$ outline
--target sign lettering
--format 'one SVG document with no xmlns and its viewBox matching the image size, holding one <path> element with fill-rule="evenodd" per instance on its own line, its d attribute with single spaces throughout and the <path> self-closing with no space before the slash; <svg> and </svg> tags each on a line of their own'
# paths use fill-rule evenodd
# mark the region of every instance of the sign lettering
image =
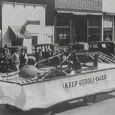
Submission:
<svg viewBox="0 0 115 115">
<path fill-rule="evenodd" d="M 64 83 L 64 87 L 63 85 L 64 88 L 69 88 L 76 87 L 77 83 L 77 81 L 71 81 L 73 82 L 68 82 Z"/>
<path fill-rule="evenodd" d="M 96 83 L 100 81 L 105 80 L 107 79 L 107 75 L 105 74 L 102 75 L 93 77 L 91 77 L 82 79 L 78 81 L 74 81 L 66 82 L 64 83 L 63 87 L 67 89 L 68 88 L 72 88 L 78 86 L 76 85 L 83 86 L 91 84 Z"/>
</svg>

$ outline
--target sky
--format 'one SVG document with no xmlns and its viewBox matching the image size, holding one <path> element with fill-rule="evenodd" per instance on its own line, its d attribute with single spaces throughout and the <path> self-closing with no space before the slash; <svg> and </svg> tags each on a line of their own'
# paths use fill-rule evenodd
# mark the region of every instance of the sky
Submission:
<svg viewBox="0 0 115 115">
<path fill-rule="evenodd" d="M 108 12 L 115 13 L 115 0 L 103 0 L 102 7 L 104 12 Z"/>
</svg>

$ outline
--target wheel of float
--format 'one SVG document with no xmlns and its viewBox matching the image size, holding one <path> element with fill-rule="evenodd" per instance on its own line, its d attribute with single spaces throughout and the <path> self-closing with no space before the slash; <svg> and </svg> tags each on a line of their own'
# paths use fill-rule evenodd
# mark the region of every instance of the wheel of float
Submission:
<svg viewBox="0 0 115 115">
<path fill-rule="evenodd" d="M 6 104 L 5 107 L 6 109 L 13 112 L 17 112 L 21 111 L 21 110 L 14 106 Z"/>
<path fill-rule="evenodd" d="M 50 111 L 47 111 L 45 115 L 54 115 L 54 113 L 51 109 Z"/>
<path fill-rule="evenodd" d="M 84 102 L 85 104 L 90 103 L 92 103 L 96 101 L 96 95 L 92 95 L 84 98 Z"/>
</svg>

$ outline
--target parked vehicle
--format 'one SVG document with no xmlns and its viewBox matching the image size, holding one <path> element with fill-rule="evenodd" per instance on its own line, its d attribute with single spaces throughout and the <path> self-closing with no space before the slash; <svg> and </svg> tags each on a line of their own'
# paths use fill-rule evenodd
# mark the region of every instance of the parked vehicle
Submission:
<svg viewBox="0 0 115 115">
<path fill-rule="evenodd" d="M 111 56 L 114 57 L 115 53 L 115 42 L 111 41 L 99 41 L 95 42 L 90 42 L 89 45 L 89 50 L 92 51 L 99 51 L 103 53 L 109 55 L 107 56 Z"/>
<path fill-rule="evenodd" d="M 42 59 L 46 59 L 52 56 L 57 53 L 59 53 L 59 52 L 61 48 L 56 44 L 37 44 L 39 45 L 35 45 L 35 56 L 37 61 Z"/>
<path fill-rule="evenodd" d="M 89 48 L 88 43 L 83 42 L 79 42 L 77 43 L 70 43 L 68 46 L 68 47 L 70 50 L 83 51 L 84 50 L 85 51 L 86 49 L 86 52 Z"/>
<path fill-rule="evenodd" d="M 21 53 L 21 50 L 25 50 L 23 51 L 27 52 L 27 47 L 23 46 L 11 46 L 7 48 L 9 49 L 9 50 L 11 54 L 12 54 L 14 50 L 18 48 L 20 53 Z"/>
</svg>

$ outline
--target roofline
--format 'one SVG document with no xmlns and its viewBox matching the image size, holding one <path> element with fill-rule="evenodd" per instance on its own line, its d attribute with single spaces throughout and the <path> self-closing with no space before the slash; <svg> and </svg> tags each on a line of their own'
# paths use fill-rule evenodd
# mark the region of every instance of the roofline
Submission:
<svg viewBox="0 0 115 115">
<path fill-rule="evenodd" d="M 92 44 L 95 43 L 93 44 L 98 43 L 115 43 L 115 41 L 96 41 L 94 42 L 89 42 L 87 43 Z"/>
<path fill-rule="evenodd" d="M 25 2 L 27 3 L 17 2 L 13 2 L 1 1 L 0 4 L 11 4 L 15 5 L 18 4 L 22 5 L 35 6 L 42 6 L 46 7 L 48 5 L 44 4 L 40 4 L 34 3 L 35 4 L 31 3 L 29 3 Z"/>
<path fill-rule="evenodd" d="M 115 16 L 115 11 L 114 13 L 112 12 L 103 12 L 103 15 Z"/>
<path fill-rule="evenodd" d="M 73 14 L 74 15 L 100 15 L 101 16 L 102 15 L 102 11 L 98 11 L 88 10 L 84 10 L 80 9 L 82 10 L 72 9 L 55 9 L 57 12 L 58 13 Z"/>
</svg>

